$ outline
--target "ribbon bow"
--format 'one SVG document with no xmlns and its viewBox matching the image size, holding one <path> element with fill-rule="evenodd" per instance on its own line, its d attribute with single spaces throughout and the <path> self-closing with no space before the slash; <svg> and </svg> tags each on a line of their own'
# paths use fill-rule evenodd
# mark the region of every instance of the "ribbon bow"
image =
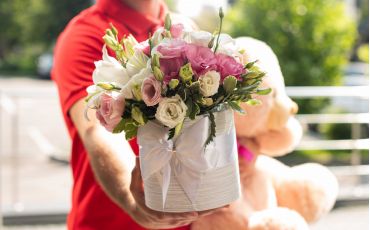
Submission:
<svg viewBox="0 0 370 230">
<path fill-rule="evenodd" d="M 209 128 L 209 120 L 207 116 L 198 117 L 194 120 L 185 120 L 182 132 L 175 138 L 168 140 L 168 129 L 155 121 L 150 121 L 145 125 L 139 128 L 138 133 L 138 142 L 140 150 L 140 158 L 141 170 L 144 182 L 153 175 L 157 178 L 162 190 L 162 204 L 164 209 L 166 198 L 170 183 L 171 172 L 173 173 L 182 188 L 193 205 L 195 203 L 197 193 L 203 174 L 215 168 L 222 167 L 234 162 L 237 150 L 233 114 L 230 110 L 215 113 L 216 127 L 216 137 L 213 142 L 205 147 L 204 144 L 208 136 Z"/>
</svg>

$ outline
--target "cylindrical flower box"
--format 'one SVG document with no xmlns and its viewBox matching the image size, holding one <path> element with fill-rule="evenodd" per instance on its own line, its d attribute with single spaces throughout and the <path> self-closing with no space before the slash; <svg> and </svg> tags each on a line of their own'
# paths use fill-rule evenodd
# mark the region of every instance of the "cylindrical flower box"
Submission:
<svg viewBox="0 0 370 230">
<path fill-rule="evenodd" d="M 237 154 L 237 147 L 232 109 L 215 113 L 216 131 L 216 136 L 211 143 L 205 145 L 209 132 L 209 127 L 210 121 L 208 116 L 199 116 L 194 120 L 185 120 L 183 128 L 180 134 L 174 138 L 168 141 L 168 128 L 167 128 L 155 121 L 149 121 L 146 125 L 139 127 L 138 134 L 138 142 L 140 149 L 140 160 L 141 168 L 144 184 L 145 202 L 148 207 L 154 210 L 168 212 L 178 212 L 199 211 L 212 209 L 224 206 L 236 200 L 240 197 L 240 184 Z"/>
</svg>

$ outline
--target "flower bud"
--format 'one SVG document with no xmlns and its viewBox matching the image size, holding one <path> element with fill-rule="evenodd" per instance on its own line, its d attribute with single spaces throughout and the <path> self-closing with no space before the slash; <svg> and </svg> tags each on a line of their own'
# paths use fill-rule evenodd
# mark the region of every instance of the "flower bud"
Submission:
<svg viewBox="0 0 370 230">
<path fill-rule="evenodd" d="M 110 23 L 111 31 L 115 37 L 118 35 L 118 30 L 114 27 L 112 23 Z"/>
<path fill-rule="evenodd" d="M 132 108 L 131 113 L 133 119 L 140 125 L 144 125 L 146 123 L 142 112 L 139 107 L 136 106 Z"/>
<path fill-rule="evenodd" d="M 169 31 L 171 27 L 172 22 L 171 21 L 170 15 L 168 13 L 165 18 L 164 28 Z"/>
<path fill-rule="evenodd" d="M 219 16 L 221 19 L 224 18 L 224 15 L 222 7 L 220 7 L 219 10 Z"/>
<path fill-rule="evenodd" d="M 187 82 L 192 80 L 193 72 L 192 68 L 190 63 L 187 63 L 187 64 L 181 67 L 180 70 L 179 74 L 181 79 L 183 82 Z"/>
<path fill-rule="evenodd" d="M 213 99 L 211 98 L 204 98 L 201 100 L 201 104 L 205 106 L 211 106 L 213 103 Z"/>
<path fill-rule="evenodd" d="M 152 68 L 157 67 L 159 68 L 160 66 L 159 55 L 156 53 L 152 55 L 152 61 L 151 65 L 152 63 Z"/>
<path fill-rule="evenodd" d="M 115 88 L 113 84 L 102 82 L 100 82 L 96 85 L 99 87 L 105 90 L 111 90 Z"/>
<path fill-rule="evenodd" d="M 178 86 L 179 82 L 179 80 L 177 79 L 171 79 L 169 83 L 169 87 L 172 89 L 174 89 Z"/>
<path fill-rule="evenodd" d="M 162 34 L 164 38 L 171 38 L 172 36 L 170 32 L 171 31 L 165 30 Z"/>
<path fill-rule="evenodd" d="M 137 84 L 135 84 L 132 88 L 132 93 L 134 97 L 137 101 L 141 101 L 142 99 L 141 89 L 141 85 Z"/>
<path fill-rule="evenodd" d="M 223 87 L 226 92 L 227 94 L 228 92 L 228 94 L 233 92 L 235 88 L 237 83 L 237 79 L 233 76 L 232 75 L 228 76 L 224 79 L 223 83 Z"/>
<path fill-rule="evenodd" d="M 161 70 L 156 66 L 154 66 L 153 71 L 153 73 L 156 79 L 161 82 L 163 81 L 163 74 Z"/>
<path fill-rule="evenodd" d="M 113 50 L 116 51 L 116 50 L 118 46 L 118 42 L 112 37 L 106 34 L 106 35 L 103 36 L 103 39 L 107 46 Z"/>
</svg>

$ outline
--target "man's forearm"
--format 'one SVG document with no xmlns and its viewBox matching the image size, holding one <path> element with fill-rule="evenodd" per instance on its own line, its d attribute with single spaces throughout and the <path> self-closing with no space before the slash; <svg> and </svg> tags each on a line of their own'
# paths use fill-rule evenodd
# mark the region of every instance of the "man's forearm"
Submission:
<svg viewBox="0 0 370 230">
<path fill-rule="evenodd" d="M 104 190 L 110 197 L 114 201 L 122 208 L 128 211 L 133 203 L 133 199 L 130 190 L 131 172 L 135 163 L 135 157 L 128 143 L 122 135 L 114 134 L 109 133 L 99 126 L 94 126 L 87 129 L 83 136 L 84 144 L 89 156 L 90 163 L 94 172 L 95 177 Z"/>
</svg>

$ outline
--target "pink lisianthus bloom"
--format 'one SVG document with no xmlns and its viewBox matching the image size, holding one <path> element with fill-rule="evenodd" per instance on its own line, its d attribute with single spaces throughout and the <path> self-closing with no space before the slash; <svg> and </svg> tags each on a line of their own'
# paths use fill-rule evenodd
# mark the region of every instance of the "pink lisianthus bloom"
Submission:
<svg viewBox="0 0 370 230">
<path fill-rule="evenodd" d="M 135 46 L 135 48 L 143 52 L 145 55 L 150 56 L 150 48 L 148 40 L 141 42 Z"/>
<path fill-rule="evenodd" d="M 191 67 L 198 77 L 203 74 L 209 71 L 214 70 L 216 69 L 217 59 L 216 61 L 215 55 L 212 51 L 212 50 L 206 47 L 199 46 L 191 44 L 188 44 L 185 49 L 185 53 L 186 57 L 191 64 Z"/>
<path fill-rule="evenodd" d="M 184 53 L 186 45 L 187 44 L 183 41 L 178 39 L 171 39 L 173 40 L 168 40 L 157 46 L 157 52 L 160 53 L 160 68 L 164 75 L 164 81 L 167 85 L 170 80 L 174 78 L 178 78 L 179 71 L 181 67 L 185 64 L 186 59 Z"/>
<path fill-rule="evenodd" d="M 153 106 L 157 104 L 161 101 L 162 98 L 161 93 L 161 84 L 158 80 L 157 81 L 153 75 L 144 80 L 142 84 L 141 93 L 142 91 L 142 98 L 146 105 L 149 106 Z"/>
<path fill-rule="evenodd" d="M 173 24 L 170 29 L 170 32 L 173 38 L 180 38 L 182 36 L 184 28 L 183 24 Z"/>
<path fill-rule="evenodd" d="M 101 125 L 105 127 L 105 129 L 111 132 L 113 131 L 113 130 L 118 124 L 121 121 L 122 117 L 124 111 L 125 101 L 124 97 L 122 95 L 118 95 L 114 96 L 106 93 L 103 93 L 100 97 L 100 106 L 97 110 L 96 112 L 96 116 L 100 122 Z"/>
<path fill-rule="evenodd" d="M 166 59 L 174 58 L 178 58 L 183 57 L 183 55 L 186 44 L 183 40 L 177 39 L 167 39 L 162 42 L 162 43 L 158 45 L 157 50 L 157 52 L 161 54 L 161 58 Z"/>
<path fill-rule="evenodd" d="M 167 85 L 171 79 L 178 79 L 179 71 L 181 67 L 185 64 L 185 59 L 181 57 L 180 58 L 162 59 L 160 59 L 160 68 L 164 75 L 164 83 Z"/>
<path fill-rule="evenodd" d="M 243 65 L 235 60 L 236 59 L 232 57 L 221 53 L 216 55 L 217 63 L 217 70 L 220 72 L 221 76 L 221 82 L 223 82 L 224 78 L 225 78 L 230 75 L 234 76 L 239 79 L 241 74 L 245 73 L 246 72 Z"/>
</svg>

